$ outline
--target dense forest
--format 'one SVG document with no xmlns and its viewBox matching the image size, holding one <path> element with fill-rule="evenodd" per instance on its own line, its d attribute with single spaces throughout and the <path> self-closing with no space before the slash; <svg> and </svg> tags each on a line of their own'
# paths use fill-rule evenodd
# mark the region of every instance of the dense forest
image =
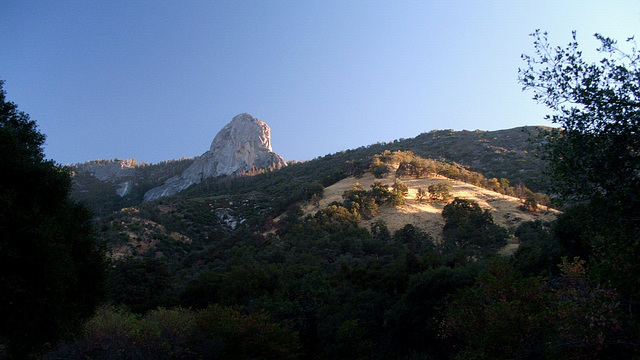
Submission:
<svg viewBox="0 0 640 360">
<path fill-rule="evenodd" d="M 598 359 L 639 358 L 639 234 L 637 194 L 639 189 L 640 53 L 622 53 L 613 40 L 598 36 L 606 59 L 597 64 L 584 63 L 575 41 L 564 48 L 550 46 L 544 33 L 535 32 L 535 56 L 523 56 L 527 67 L 520 70 L 520 84 L 554 112 L 552 119 L 560 129 L 540 129 L 528 134 L 541 158 L 536 160 L 534 175 L 518 170 L 527 165 L 491 160 L 490 156 L 473 151 L 475 163 L 462 165 L 451 158 L 469 147 L 405 146 L 448 136 L 446 132 L 425 133 L 413 139 L 336 153 L 274 171 L 255 171 L 237 176 L 211 178 L 176 195 L 142 204 L 134 193 L 125 206 L 115 197 L 92 221 L 83 207 L 70 200 L 72 183 L 69 171 L 43 159 L 41 146 L 44 140 L 28 117 L 2 96 L 1 128 L 3 159 L 12 159 L 10 171 L 28 179 L 36 170 L 55 180 L 56 197 L 36 212 L 24 199 L 45 203 L 50 189 L 27 191 L 21 182 L 3 184 L 0 230 L 11 235 L 0 243 L 2 317 L 0 331 L 0 358 L 89 359 Z M 444 225 L 440 239 L 410 223 L 395 232 L 375 217 L 380 210 L 402 206 L 408 190 L 402 180 L 429 177 L 455 179 L 522 199 L 522 211 L 536 212 L 541 204 L 561 204 L 563 212 L 554 222 L 530 221 L 513 228 L 500 227 L 489 212 L 473 200 L 451 196 L 445 182 L 419 190 L 420 201 L 441 203 Z M 344 192 L 341 199 L 308 214 L 301 206 L 318 203 L 326 188 L 345 178 L 366 175 L 393 180 L 390 186 L 378 181 L 367 187 L 357 184 Z M 548 182 L 531 184 L 509 174 L 539 179 L 544 161 Z M 53 255 L 59 260 L 53 276 L 42 276 Z M 520 246 L 507 256 L 499 250 L 514 238 Z M 188 163 L 163 164 L 165 177 Z M 84 205 L 99 206 L 98 196 L 84 194 Z M 22 225 L 29 221 L 39 225 L 32 229 Z M 362 226 L 362 219 L 373 220 L 369 227 Z M 19 150 L 32 157 L 15 157 Z"/>
</svg>

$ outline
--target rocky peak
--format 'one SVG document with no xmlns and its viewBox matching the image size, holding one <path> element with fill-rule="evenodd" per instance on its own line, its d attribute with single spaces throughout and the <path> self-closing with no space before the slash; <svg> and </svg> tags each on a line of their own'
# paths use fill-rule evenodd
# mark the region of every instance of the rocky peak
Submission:
<svg viewBox="0 0 640 360">
<path fill-rule="evenodd" d="M 77 164 L 72 166 L 72 169 L 77 172 L 86 172 L 101 181 L 118 182 L 120 179 L 131 176 L 138 164 L 135 158 L 130 159 L 96 160 L 87 162 L 83 164 Z"/>
<path fill-rule="evenodd" d="M 247 113 L 242 113 L 234 117 L 231 122 L 222 128 L 213 140 L 209 151 L 216 151 L 230 144 L 234 144 L 238 141 L 247 141 L 252 143 L 255 148 L 264 148 L 269 151 L 272 151 L 270 135 L 270 129 L 267 124 Z"/>
<path fill-rule="evenodd" d="M 231 122 L 222 128 L 215 137 L 209 149 L 181 174 L 170 179 L 162 186 L 149 190 L 143 198 L 147 201 L 174 194 L 183 190 L 190 186 L 201 182 L 208 177 L 223 175 L 232 175 L 253 169 L 270 168 L 279 168 L 287 165 L 284 159 L 272 151 L 271 144 L 270 129 L 267 124 L 247 113 L 243 113 L 234 117 Z"/>
</svg>

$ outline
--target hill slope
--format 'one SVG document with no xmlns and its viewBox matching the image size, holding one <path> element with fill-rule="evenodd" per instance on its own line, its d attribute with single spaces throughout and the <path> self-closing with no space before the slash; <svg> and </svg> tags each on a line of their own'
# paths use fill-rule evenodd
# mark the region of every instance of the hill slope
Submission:
<svg viewBox="0 0 640 360">
<path fill-rule="evenodd" d="M 381 207 L 378 215 L 368 220 L 361 220 L 360 225 L 368 229 L 374 221 L 384 221 L 391 232 L 395 232 L 407 224 L 411 224 L 426 231 L 438 241 L 442 239 L 442 229 L 445 223 L 441 215 L 444 207 L 449 201 L 440 201 L 418 200 L 417 195 L 419 188 L 426 189 L 431 185 L 444 182 L 450 186 L 451 199 L 457 197 L 475 201 L 479 204 L 481 208 L 489 210 L 496 224 L 509 229 L 514 229 L 524 222 L 529 221 L 553 221 L 560 211 L 543 206 L 539 206 L 538 212 L 527 211 L 522 208 L 523 200 L 515 197 L 505 195 L 473 185 L 439 176 L 426 178 L 413 178 L 407 177 L 400 179 L 408 188 L 408 194 L 405 198 L 405 204 L 394 207 Z M 370 188 L 374 181 L 379 181 L 391 187 L 396 177 L 392 175 L 377 180 L 372 174 L 368 173 L 358 178 L 352 176 L 344 179 L 324 189 L 324 197 L 316 204 L 305 203 L 303 210 L 305 215 L 312 214 L 334 202 L 343 202 L 343 193 L 358 183 L 366 189 Z"/>
<path fill-rule="evenodd" d="M 421 134 L 414 138 L 397 140 L 387 143 L 379 143 L 334 153 L 308 161 L 289 163 L 291 165 L 255 181 L 246 178 L 238 180 L 231 177 L 211 178 L 186 190 L 178 196 L 191 197 L 201 197 L 210 194 L 239 193 L 251 191 L 253 186 L 263 186 L 262 191 L 273 193 L 273 189 L 283 188 L 283 192 L 296 192 L 313 182 L 319 183 L 326 187 L 352 174 L 355 169 L 368 166 L 373 156 L 387 150 L 392 151 L 400 150 L 411 151 L 422 157 L 458 163 L 489 178 L 506 178 L 514 185 L 523 183 L 535 191 L 545 191 L 541 182 L 543 163 L 535 155 L 537 144 L 541 141 L 537 136 L 543 127 L 520 127 L 501 131 L 463 131 L 439 130 Z M 154 187 L 162 185 L 169 178 L 181 173 L 193 163 L 194 159 L 174 160 L 151 165 L 143 164 L 127 168 L 126 178 L 119 178 L 115 181 L 94 175 L 101 173 L 96 166 L 113 166 L 112 162 L 123 162 L 120 160 L 94 161 L 70 167 L 75 172 L 73 192 L 74 198 L 83 201 L 100 216 L 104 216 L 123 207 L 136 206 L 142 203 L 144 193 Z M 128 192 L 122 196 L 125 184 Z"/>
</svg>

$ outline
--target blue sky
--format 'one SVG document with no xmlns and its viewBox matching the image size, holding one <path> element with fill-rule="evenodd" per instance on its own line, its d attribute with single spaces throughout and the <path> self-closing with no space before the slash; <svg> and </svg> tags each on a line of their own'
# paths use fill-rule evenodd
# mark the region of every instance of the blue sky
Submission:
<svg viewBox="0 0 640 360">
<path fill-rule="evenodd" d="M 496 130 L 526 125 L 550 125 L 542 119 L 548 110 L 536 104 L 517 82 L 517 70 L 524 65 L 519 55 L 534 52 L 529 33 L 538 28 L 549 32 L 552 44 L 565 45 L 575 29 L 584 52 L 593 52 L 597 45 L 592 35 L 598 32 L 622 41 L 640 30 L 640 2 L 634 1 L 174 1 L 20 1 L 0 0 L 0 75 L 9 99 L 31 115 L 47 138 L 45 149 L 47 157 L 64 164 L 119 157 L 154 163 L 164 160 L 198 156 L 207 150 L 216 133 L 236 115 L 247 111 L 271 126 L 273 150 L 288 160 L 305 160 L 382 141 L 413 137 L 434 129 Z"/>
</svg>

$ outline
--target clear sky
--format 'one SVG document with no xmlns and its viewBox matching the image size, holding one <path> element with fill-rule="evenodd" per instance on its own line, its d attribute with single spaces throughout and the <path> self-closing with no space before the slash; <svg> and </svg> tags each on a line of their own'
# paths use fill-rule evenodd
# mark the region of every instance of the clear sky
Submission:
<svg viewBox="0 0 640 360">
<path fill-rule="evenodd" d="M 382 141 L 413 137 L 434 129 L 496 130 L 526 125 L 550 125 L 542 119 L 548 110 L 536 104 L 517 82 L 517 70 L 524 65 L 519 55 L 534 52 L 530 33 L 537 28 L 548 31 L 553 44 L 566 45 L 574 29 L 585 53 L 597 47 L 593 34 L 598 32 L 622 41 L 640 32 L 640 1 L 557 1 L 371 1 L 51 1 L 1 0 L 0 5 L 0 73 L 8 98 L 33 117 L 46 137 L 45 154 L 62 165 L 97 159 L 132 158 L 151 163 L 205 153 L 217 132 L 236 115 L 247 111 L 271 126 L 273 150 L 288 160 L 305 160 Z"/>
</svg>

